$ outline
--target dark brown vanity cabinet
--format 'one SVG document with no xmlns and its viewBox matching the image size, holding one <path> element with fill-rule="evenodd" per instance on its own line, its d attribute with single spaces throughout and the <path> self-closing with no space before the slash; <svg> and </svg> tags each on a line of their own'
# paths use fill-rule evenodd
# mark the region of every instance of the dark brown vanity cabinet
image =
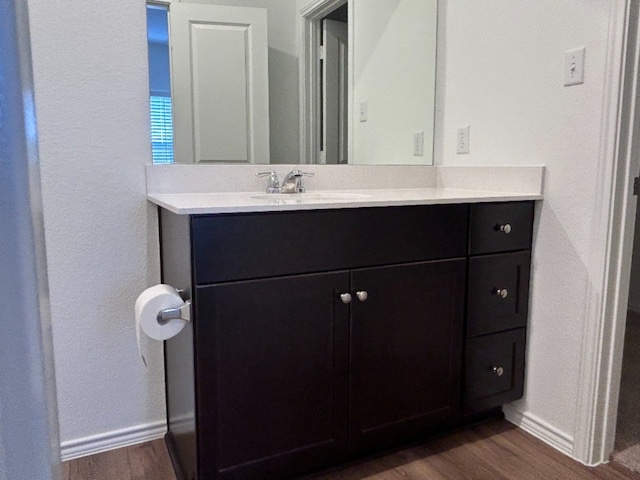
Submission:
<svg viewBox="0 0 640 480">
<path fill-rule="evenodd" d="M 482 399 L 484 409 L 500 405 L 494 390 L 504 391 L 482 367 L 485 355 L 497 353 L 494 343 L 473 343 L 470 337 L 469 314 L 473 257 L 469 259 L 469 219 L 473 212 L 468 205 L 419 206 L 213 215 L 180 216 L 161 210 L 163 281 L 185 290 L 193 298 L 193 320 L 181 334 L 165 343 L 169 448 L 179 477 L 203 479 L 288 478 L 411 439 L 462 420 L 470 405 L 462 396 L 463 390 Z M 506 321 L 500 317 L 478 320 L 479 329 L 492 329 Z M 517 305 L 522 313 L 518 322 L 526 324 L 526 298 Z M 505 340 L 501 345 L 500 361 L 509 356 Z M 529 271 L 521 270 L 520 289 Z"/>
</svg>

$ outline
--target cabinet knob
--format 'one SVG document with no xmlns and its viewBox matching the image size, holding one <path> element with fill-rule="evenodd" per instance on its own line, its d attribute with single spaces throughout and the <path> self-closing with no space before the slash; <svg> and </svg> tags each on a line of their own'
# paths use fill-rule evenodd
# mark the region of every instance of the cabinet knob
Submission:
<svg viewBox="0 0 640 480">
<path fill-rule="evenodd" d="M 362 302 L 366 301 L 368 297 L 368 295 L 367 291 L 359 291 L 355 293 L 359 301 Z"/>
<path fill-rule="evenodd" d="M 508 294 L 508 290 L 505 288 L 501 289 L 496 289 L 494 293 L 504 299 L 507 298 Z"/>
<path fill-rule="evenodd" d="M 508 224 L 500 225 L 499 226 L 499 230 L 504 233 L 507 234 L 509 234 L 512 230 L 512 229 L 511 225 L 507 223 Z"/>
<path fill-rule="evenodd" d="M 348 304 L 351 303 L 352 299 L 352 297 L 350 293 L 344 293 L 339 295 L 341 300 L 344 304 Z"/>
<path fill-rule="evenodd" d="M 494 366 L 493 368 L 492 366 L 492 370 L 497 376 L 501 377 L 504 373 L 504 371 L 503 367 L 499 366 Z"/>
</svg>

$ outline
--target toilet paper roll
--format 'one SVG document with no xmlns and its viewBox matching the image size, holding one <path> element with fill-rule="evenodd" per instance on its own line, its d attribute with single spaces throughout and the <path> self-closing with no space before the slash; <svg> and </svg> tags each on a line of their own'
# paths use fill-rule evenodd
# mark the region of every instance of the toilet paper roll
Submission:
<svg viewBox="0 0 640 480">
<path fill-rule="evenodd" d="M 135 303 L 135 323 L 137 342 L 139 354 L 146 366 L 146 356 L 144 352 L 143 343 L 141 332 L 152 339 L 160 341 L 166 340 L 171 338 L 178 334 L 184 327 L 187 322 L 181 319 L 174 319 L 163 325 L 159 324 L 157 319 L 158 313 L 162 310 L 181 307 L 184 303 L 178 292 L 173 287 L 164 284 L 160 284 L 151 287 L 142 292 L 138 297 Z"/>
</svg>

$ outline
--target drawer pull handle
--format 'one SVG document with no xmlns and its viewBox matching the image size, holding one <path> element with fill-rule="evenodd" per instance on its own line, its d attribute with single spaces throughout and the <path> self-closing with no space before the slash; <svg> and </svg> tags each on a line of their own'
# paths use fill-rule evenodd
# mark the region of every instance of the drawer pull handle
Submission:
<svg viewBox="0 0 640 480">
<path fill-rule="evenodd" d="M 357 297 L 360 302 L 364 302 L 368 299 L 368 295 L 367 291 L 359 291 L 355 293 Z"/>
<path fill-rule="evenodd" d="M 352 299 L 352 297 L 350 293 L 344 293 L 340 295 L 340 297 L 341 301 L 345 304 L 347 304 L 351 303 Z"/>
<path fill-rule="evenodd" d="M 507 298 L 508 296 L 508 290 L 505 288 L 501 289 L 497 289 L 495 290 L 495 294 L 499 296 L 503 299 Z"/>
<path fill-rule="evenodd" d="M 512 229 L 511 225 L 507 223 L 508 224 L 501 225 L 499 226 L 499 230 L 504 233 L 507 234 L 511 233 Z"/>
<path fill-rule="evenodd" d="M 499 366 L 494 366 L 493 368 L 492 366 L 492 370 L 497 376 L 501 377 L 504 373 L 504 371 L 503 367 Z"/>
</svg>

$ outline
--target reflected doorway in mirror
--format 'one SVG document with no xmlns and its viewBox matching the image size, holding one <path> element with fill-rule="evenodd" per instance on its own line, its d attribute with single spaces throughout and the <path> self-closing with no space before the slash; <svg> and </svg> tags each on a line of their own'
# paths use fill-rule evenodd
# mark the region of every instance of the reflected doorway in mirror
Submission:
<svg viewBox="0 0 640 480">
<path fill-rule="evenodd" d="M 321 96 L 322 106 L 322 140 L 319 164 L 348 164 L 348 111 L 349 99 L 348 76 L 348 23 L 341 20 L 335 20 L 326 17 L 322 22 L 323 33 L 321 46 L 322 80 Z M 347 5 L 343 5 L 338 11 L 346 9 Z"/>
</svg>

